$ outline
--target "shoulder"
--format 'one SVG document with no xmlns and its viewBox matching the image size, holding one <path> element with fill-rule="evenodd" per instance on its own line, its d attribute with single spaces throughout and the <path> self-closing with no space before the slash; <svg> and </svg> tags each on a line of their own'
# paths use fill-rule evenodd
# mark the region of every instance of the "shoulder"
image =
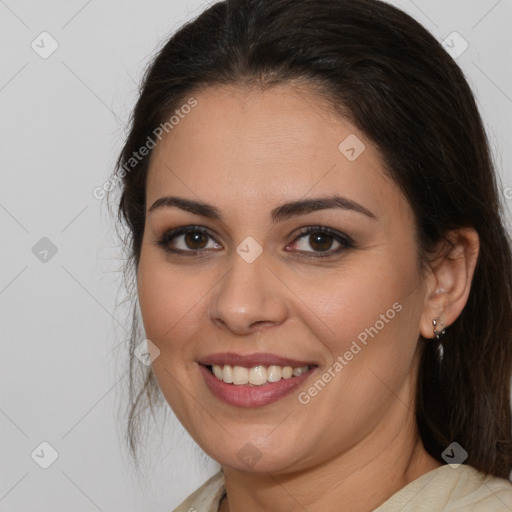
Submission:
<svg viewBox="0 0 512 512">
<path fill-rule="evenodd" d="M 479 472 L 473 468 L 469 468 L 477 475 L 474 480 L 481 484 L 466 495 L 461 495 L 458 499 L 458 507 L 454 503 L 454 507 L 448 510 L 470 510 L 474 512 L 507 512 L 512 510 L 512 483 L 508 480 L 491 476 L 487 476 Z"/>
<path fill-rule="evenodd" d="M 456 468 L 446 465 L 423 475 L 400 490 L 373 512 L 394 512 L 398 510 L 405 512 L 510 512 L 512 508 L 512 484 L 509 480 L 486 475 L 467 465 L 461 465 Z M 172 512 L 217 512 L 220 501 L 225 492 L 224 477 L 221 470 L 208 480 Z"/>
<path fill-rule="evenodd" d="M 219 471 L 208 480 L 175 509 L 172 512 L 217 512 L 221 498 L 223 497 L 225 491 L 223 471 Z"/>
<path fill-rule="evenodd" d="M 373 512 L 391 512 L 399 509 L 404 512 L 420 511 L 431 512 L 508 512 L 512 510 L 512 485 L 508 480 L 486 475 L 467 465 L 462 465 L 455 467 L 445 465 L 423 475 L 400 490 Z"/>
</svg>

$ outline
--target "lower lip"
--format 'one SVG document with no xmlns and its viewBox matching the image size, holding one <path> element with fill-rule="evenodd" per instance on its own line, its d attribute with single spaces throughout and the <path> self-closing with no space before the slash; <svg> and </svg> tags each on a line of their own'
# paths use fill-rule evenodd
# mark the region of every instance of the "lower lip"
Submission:
<svg viewBox="0 0 512 512">
<path fill-rule="evenodd" d="M 274 383 L 269 383 L 258 386 L 250 385 L 235 385 L 226 383 L 216 378 L 205 365 L 199 364 L 200 371 L 202 372 L 206 384 L 210 391 L 219 399 L 230 405 L 247 408 L 264 406 L 277 401 L 289 394 L 303 383 L 313 372 L 316 368 L 311 368 L 305 373 L 299 376 L 281 380 Z"/>
</svg>

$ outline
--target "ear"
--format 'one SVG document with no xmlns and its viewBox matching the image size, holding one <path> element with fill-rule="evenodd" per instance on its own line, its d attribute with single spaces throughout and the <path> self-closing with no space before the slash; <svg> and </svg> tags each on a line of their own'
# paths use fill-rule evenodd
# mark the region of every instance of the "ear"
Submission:
<svg viewBox="0 0 512 512">
<path fill-rule="evenodd" d="M 447 233 L 446 240 L 442 241 L 438 247 L 427 278 L 427 290 L 422 317 L 420 323 L 420 334 L 425 338 L 434 338 L 433 319 L 439 319 L 437 330 L 439 331 L 451 325 L 459 316 L 467 302 L 478 257 L 479 249 L 479 236 L 474 228 L 461 228 Z"/>
</svg>

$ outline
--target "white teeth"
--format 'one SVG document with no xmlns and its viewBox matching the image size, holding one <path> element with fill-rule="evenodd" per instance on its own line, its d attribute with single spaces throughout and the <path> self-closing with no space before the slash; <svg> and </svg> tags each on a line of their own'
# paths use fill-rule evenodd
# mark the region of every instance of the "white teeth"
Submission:
<svg viewBox="0 0 512 512">
<path fill-rule="evenodd" d="M 305 373 L 309 370 L 310 366 L 298 367 L 294 368 L 290 366 L 283 366 L 272 365 L 268 367 L 262 366 L 257 366 L 250 368 L 227 365 L 222 366 L 213 364 L 212 369 L 214 376 L 219 380 L 236 385 L 246 385 L 248 384 L 258 386 L 268 383 L 277 382 L 282 379 L 289 379 L 293 377 L 297 377 Z"/>
<path fill-rule="evenodd" d="M 280 366 L 270 366 L 267 371 L 268 377 L 267 375 L 267 380 L 270 382 L 276 382 L 280 380 L 282 375 L 282 371 Z"/>
<path fill-rule="evenodd" d="M 221 373 L 222 371 L 222 380 L 226 383 L 233 383 L 233 367 L 229 365 L 225 365 L 224 368 L 218 367 L 220 371 Z"/>
<path fill-rule="evenodd" d="M 293 368 L 290 366 L 286 366 L 282 368 L 282 378 L 284 379 L 288 379 L 292 377 L 293 373 Z"/>
<path fill-rule="evenodd" d="M 213 372 L 217 379 L 222 380 L 223 380 L 223 370 L 220 366 L 214 365 L 213 368 Z"/>
<path fill-rule="evenodd" d="M 263 366 L 257 366 L 249 370 L 249 375 L 248 380 L 250 384 L 255 385 L 261 385 L 267 383 L 267 369 Z"/>
<path fill-rule="evenodd" d="M 248 368 L 238 366 L 234 366 L 233 369 L 233 384 L 238 385 L 244 385 L 249 383 L 249 372 Z"/>
</svg>

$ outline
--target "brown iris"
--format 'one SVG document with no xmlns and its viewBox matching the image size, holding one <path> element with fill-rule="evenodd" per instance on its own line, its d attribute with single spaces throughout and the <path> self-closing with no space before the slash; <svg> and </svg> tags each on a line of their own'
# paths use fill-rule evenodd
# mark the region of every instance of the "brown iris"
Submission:
<svg viewBox="0 0 512 512">
<path fill-rule="evenodd" d="M 207 245 L 207 241 L 208 237 L 207 235 L 198 231 L 193 231 L 195 232 L 190 232 L 185 235 L 184 239 L 187 246 L 191 249 L 196 250 L 203 249 Z"/>
<path fill-rule="evenodd" d="M 319 233 L 315 234 L 311 234 L 309 238 L 309 242 L 312 248 L 318 251 L 325 251 L 330 249 L 332 245 L 333 240 L 331 235 L 326 234 Z"/>
</svg>

